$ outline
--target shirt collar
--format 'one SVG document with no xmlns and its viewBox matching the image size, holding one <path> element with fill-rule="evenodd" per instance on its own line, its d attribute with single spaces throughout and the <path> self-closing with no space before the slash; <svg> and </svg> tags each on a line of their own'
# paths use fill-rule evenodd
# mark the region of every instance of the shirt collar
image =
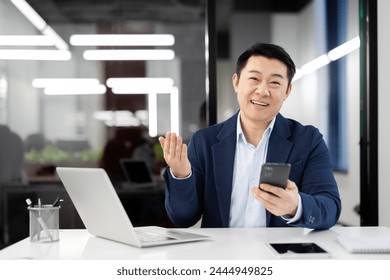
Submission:
<svg viewBox="0 0 390 280">
<path fill-rule="evenodd" d="M 236 137 L 236 141 L 238 141 L 242 136 L 242 140 L 247 144 L 246 139 L 242 129 L 240 120 L 241 112 L 238 113 L 237 122 L 237 127 L 236 132 L 237 130 Z M 269 124 L 265 131 L 264 136 L 265 134 L 268 138 L 269 137 L 273 129 L 276 119 L 276 117 L 275 116 Z"/>
</svg>

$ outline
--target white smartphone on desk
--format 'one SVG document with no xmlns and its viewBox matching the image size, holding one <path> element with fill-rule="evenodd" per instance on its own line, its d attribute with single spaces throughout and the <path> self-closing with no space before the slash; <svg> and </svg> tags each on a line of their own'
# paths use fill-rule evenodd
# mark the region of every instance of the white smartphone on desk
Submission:
<svg viewBox="0 0 390 280">
<path fill-rule="evenodd" d="M 327 258 L 331 257 L 330 253 L 321 247 L 317 244 L 312 242 L 292 243 L 278 243 L 269 243 L 267 244 L 270 249 L 277 257 L 289 259 L 296 259 Z"/>
</svg>

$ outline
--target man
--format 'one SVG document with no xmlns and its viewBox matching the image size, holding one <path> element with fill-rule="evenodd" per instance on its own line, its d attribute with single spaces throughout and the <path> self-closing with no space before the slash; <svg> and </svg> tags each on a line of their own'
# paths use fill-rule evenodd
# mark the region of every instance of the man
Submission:
<svg viewBox="0 0 390 280">
<path fill-rule="evenodd" d="M 327 229 L 335 225 L 341 213 L 341 203 L 337 186 L 333 174 L 328 150 L 320 132 L 312 126 L 304 126 L 297 122 L 283 117 L 279 112 L 281 107 L 290 94 L 292 87 L 291 82 L 295 72 L 295 64 L 283 48 L 272 44 L 255 44 L 238 58 L 236 72 L 232 78 L 233 85 L 240 109 L 234 116 L 223 122 L 198 131 L 191 138 L 188 149 L 179 136 L 168 132 L 165 137 L 159 138 L 168 167 L 164 175 L 167 186 L 165 203 L 168 215 L 174 224 L 181 227 L 187 227 L 193 225 L 202 217 L 202 227 L 276 227 L 291 226 L 318 229 Z M 264 162 L 291 163 L 291 173 L 285 189 L 267 184 L 258 185 L 261 166 Z"/>
</svg>

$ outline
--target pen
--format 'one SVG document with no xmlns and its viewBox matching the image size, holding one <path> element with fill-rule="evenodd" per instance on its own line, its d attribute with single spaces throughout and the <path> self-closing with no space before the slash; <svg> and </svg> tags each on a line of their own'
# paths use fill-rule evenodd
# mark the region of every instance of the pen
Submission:
<svg viewBox="0 0 390 280">
<path fill-rule="evenodd" d="M 59 203 L 60 199 L 58 196 L 52 204 L 52 207 L 56 207 Z"/>
<path fill-rule="evenodd" d="M 33 207 L 32 202 L 28 197 L 26 200 L 25 200 L 27 204 L 29 207 Z"/>
<path fill-rule="evenodd" d="M 31 199 L 28 198 L 25 200 L 28 206 L 32 208 L 34 207 L 32 203 Z M 36 233 L 33 235 L 38 234 L 37 239 L 38 237 L 38 241 L 40 238 L 40 234 L 39 236 L 40 229 L 38 225 L 38 229 L 37 233 Z"/>
<path fill-rule="evenodd" d="M 62 200 L 64 199 L 60 199 L 58 196 L 54 202 L 53 201 L 52 207 L 56 207 L 59 206 L 60 202 L 64 201 Z"/>
<path fill-rule="evenodd" d="M 43 221 L 41 217 L 38 217 L 37 219 L 39 223 L 42 227 L 44 230 L 46 234 L 50 239 L 52 242 L 53 240 L 53 238 L 47 226 L 44 221 Z"/>
<path fill-rule="evenodd" d="M 39 211 L 38 209 L 38 217 L 37 219 L 40 225 L 42 226 L 42 224 L 40 220 L 41 220 L 41 210 L 40 210 L 42 206 L 41 201 L 40 197 L 39 199 L 38 197 L 38 203 L 37 203 Z M 38 230 L 37 237 L 38 241 L 40 240 L 40 236 L 41 230 L 39 226 L 38 225 Z"/>
</svg>

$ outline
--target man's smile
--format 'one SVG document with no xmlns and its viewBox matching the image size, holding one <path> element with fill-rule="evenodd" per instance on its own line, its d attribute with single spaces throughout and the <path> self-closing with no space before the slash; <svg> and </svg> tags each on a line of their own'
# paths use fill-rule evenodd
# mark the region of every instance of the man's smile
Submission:
<svg viewBox="0 0 390 280">
<path fill-rule="evenodd" d="M 251 100 L 250 102 L 255 105 L 258 106 L 263 106 L 264 107 L 269 106 L 269 103 L 262 102 L 254 100 Z"/>
</svg>

